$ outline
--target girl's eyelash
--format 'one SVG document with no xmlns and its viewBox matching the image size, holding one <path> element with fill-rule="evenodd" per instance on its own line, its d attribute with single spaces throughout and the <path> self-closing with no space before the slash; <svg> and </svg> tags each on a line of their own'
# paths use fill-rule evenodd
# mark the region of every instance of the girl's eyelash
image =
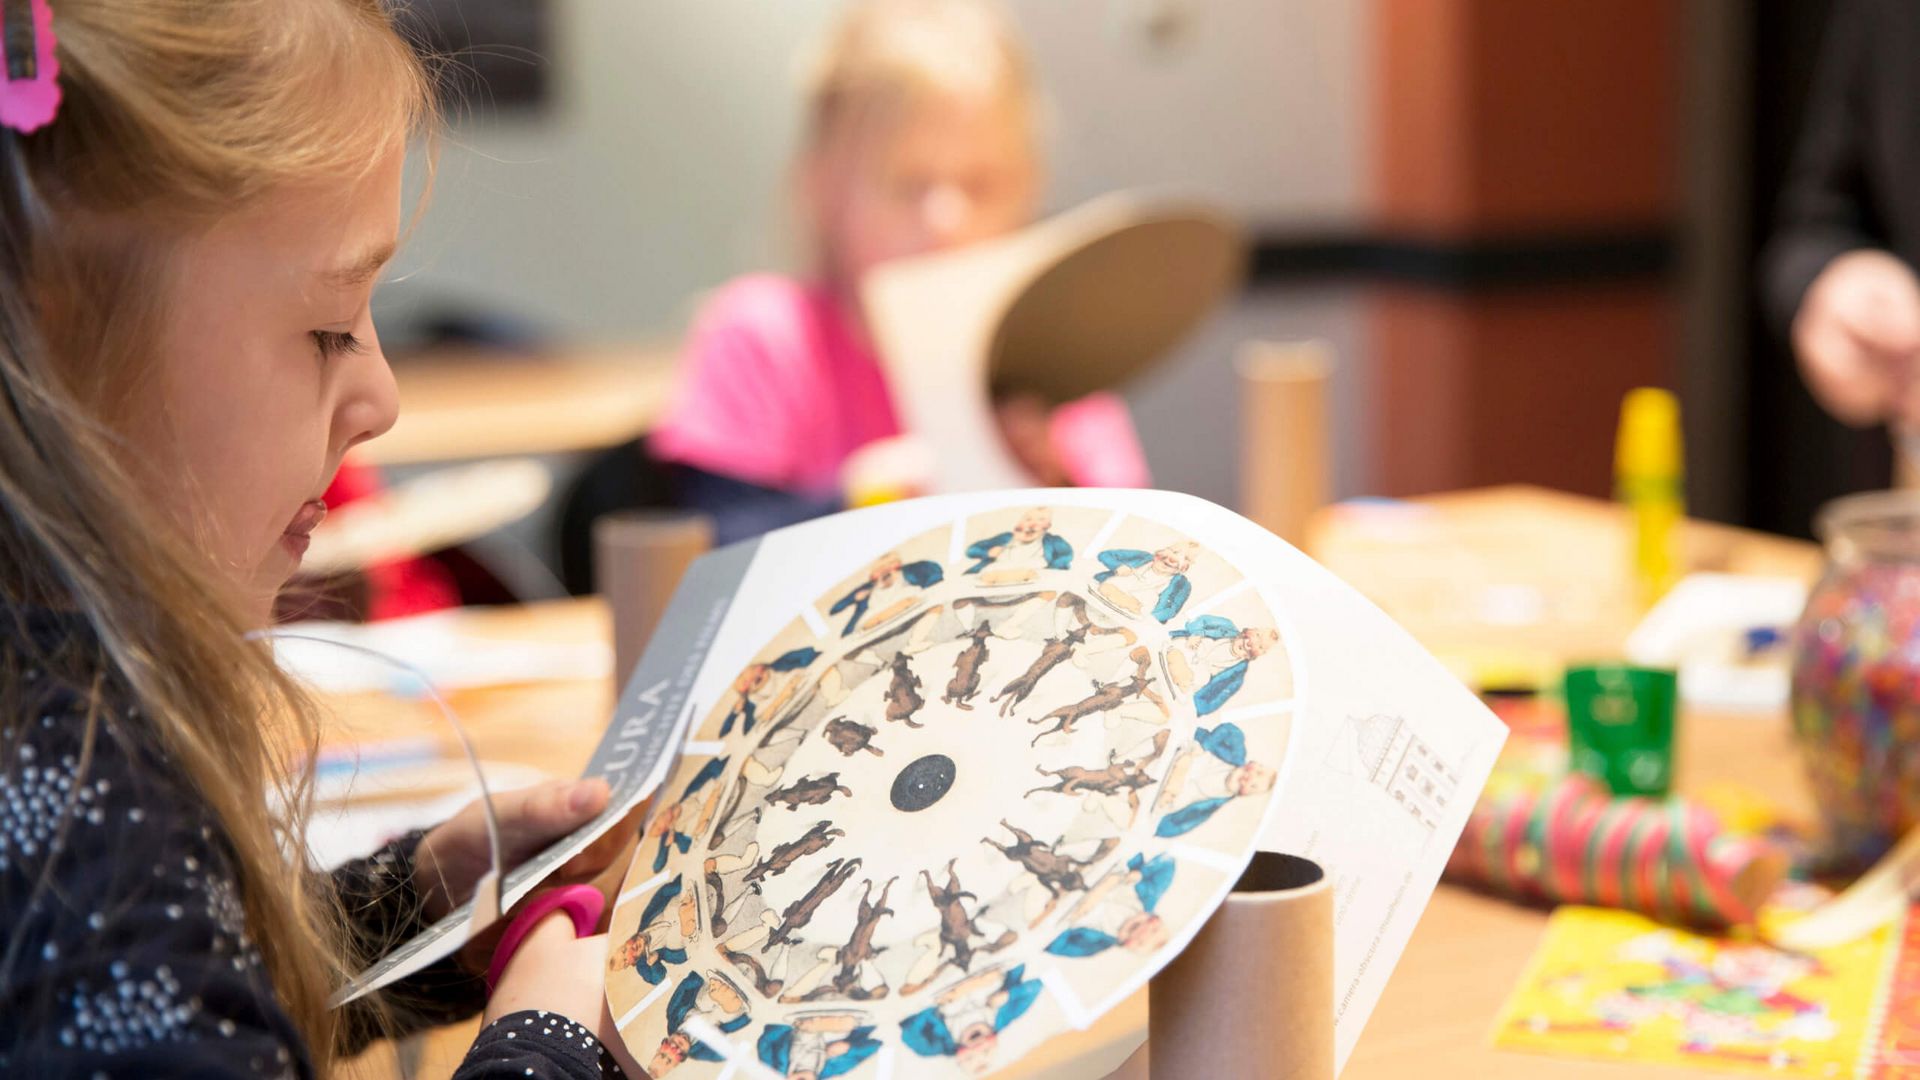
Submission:
<svg viewBox="0 0 1920 1080">
<path fill-rule="evenodd" d="M 317 346 L 323 359 L 330 359 L 340 355 L 356 353 L 362 350 L 363 344 L 350 332 L 321 331 L 312 331 L 311 335 Z"/>
</svg>

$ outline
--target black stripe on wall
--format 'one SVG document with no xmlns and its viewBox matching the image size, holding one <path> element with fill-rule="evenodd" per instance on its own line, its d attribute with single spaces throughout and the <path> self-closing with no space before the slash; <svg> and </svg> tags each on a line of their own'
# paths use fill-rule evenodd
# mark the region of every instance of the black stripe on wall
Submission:
<svg viewBox="0 0 1920 1080">
<path fill-rule="evenodd" d="M 1356 279 L 1460 291 L 1631 282 L 1639 283 L 1664 281 L 1674 269 L 1675 242 L 1669 229 L 1651 228 L 1604 233 L 1543 235 L 1452 242 L 1368 236 L 1302 236 L 1277 233 L 1255 234 L 1248 277 L 1254 286 L 1333 278 Z"/>
</svg>

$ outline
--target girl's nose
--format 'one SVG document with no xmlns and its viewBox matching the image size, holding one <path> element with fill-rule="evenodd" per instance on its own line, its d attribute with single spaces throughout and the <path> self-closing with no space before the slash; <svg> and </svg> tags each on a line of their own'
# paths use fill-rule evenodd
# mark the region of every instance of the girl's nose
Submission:
<svg viewBox="0 0 1920 1080">
<path fill-rule="evenodd" d="M 348 448 L 386 433 L 396 422 L 399 408 L 397 383 L 379 342 L 377 333 L 373 333 L 367 349 L 357 358 L 337 416 L 338 427 Z"/>
<path fill-rule="evenodd" d="M 972 200 L 960 186 L 953 184 L 940 184 L 931 189 L 924 200 L 922 212 L 927 233 L 938 243 L 947 244 L 965 237 L 973 214 Z"/>
</svg>

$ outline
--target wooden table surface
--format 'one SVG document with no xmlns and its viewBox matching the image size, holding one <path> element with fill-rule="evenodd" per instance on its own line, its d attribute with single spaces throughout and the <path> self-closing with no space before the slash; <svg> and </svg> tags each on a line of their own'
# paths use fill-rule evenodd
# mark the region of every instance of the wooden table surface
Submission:
<svg viewBox="0 0 1920 1080">
<path fill-rule="evenodd" d="M 671 344 L 570 349 L 530 356 L 473 350 L 441 350 L 395 361 L 393 368 L 399 391 L 400 415 L 391 431 L 356 451 L 364 460 L 385 466 L 501 456 L 567 453 L 617 445 L 645 433 L 667 406 L 674 379 L 677 350 Z"/>
<path fill-rule="evenodd" d="M 1444 656 L 1526 651 L 1547 659 L 1617 656 L 1639 613 L 1629 599 L 1624 521 L 1608 503 L 1518 486 L 1423 498 L 1386 514 L 1335 509 L 1321 515 L 1309 546 L 1314 554 Z M 1564 1060 L 1496 1051 L 1488 1042 L 1493 1020 L 1533 954 L 1547 914 L 1444 885 L 1437 890 L 1343 1074 L 1344 1080 L 1401 1080 L 1405 1078 L 1671 1078 L 1715 1075 L 1691 1070 Z M 578 772 L 600 735 L 613 689 L 595 682 L 465 691 L 453 698 L 485 758 L 524 762 L 561 776 Z M 1678 785 L 1684 792 L 1714 782 L 1736 782 L 1771 794 L 1791 816 L 1812 813 L 1783 715 L 1722 714 L 1688 710 L 1679 726 Z M 1695 569 L 1813 578 L 1821 561 L 1815 545 L 1696 522 L 1684 534 L 1688 565 Z M 1145 1030 L 1143 993 L 1088 1030 L 1055 1040 L 1004 1076 L 1099 1076 L 1125 1058 Z M 557 640 L 608 633 L 607 613 L 596 601 L 582 600 L 472 614 L 480 632 Z M 363 695 L 337 701 L 343 722 L 363 737 L 437 731 L 439 722 L 420 705 Z M 458 1062 L 472 1031 L 463 1025 L 429 1040 L 413 1075 L 446 1076 Z"/>
</svg>

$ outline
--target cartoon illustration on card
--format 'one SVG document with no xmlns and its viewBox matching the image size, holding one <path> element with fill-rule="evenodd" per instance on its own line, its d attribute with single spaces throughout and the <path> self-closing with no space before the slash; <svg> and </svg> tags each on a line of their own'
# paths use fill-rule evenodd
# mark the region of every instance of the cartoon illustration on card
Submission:
<svg viewBox="0 0 1920 1080">
<path fill-rule="evenodd" d="M 1235 800 L 1266 795 L 1272 790 L 1277 775 L 1275 766 L 1249 757 L 1245 733 L 1236 723 L 1221 723 L 1212 728 L 1196 728 L 1192 744 L 1181 752 L 1170 769 L 1156 807 L 1165 811 L 1156 828 L 1156 836 L 1177 838 L 1206 824 L 1217 812 Z"/>
<path fill-rule="evenodd" d="M 881 1043 L 874 1035 L 875 1027 L 870 1016 L 866 1013 L 822 1010 L 794 1015 L 789 1022 L 767 1025 L 757 1042 L 756 1055 L 759 1061 L 787 1080 L 826 1080 L 848 1074 L 879 1050 Z"/>
<path fill-rule="evenodd" d="M 980 584 L 990 586 L 1029 584 L 1037 580 L 1040 570 L 1066 570 L 1071 566 L 1074 554 L 1072 544 L 1052 532 L 1053 514 L 1049 508 L 1037 507 L 1025 511 L 1009 530 L 976 540 L 966 547 L 965 555 L 974 561 L 963 573 L 976 576 Z"/>
<path fill-rule="evenodd" d="M 1005 969 L 990 968 L 964 979 L 938 994 L 933 1004 L 901 1021 L 902 1038 L 907 1047 L 923 1057 L 950 1057 L 971 1075 L 983 1075 L 996 1067 L 995 1055 L 1001 1033 L 1027 1013 L 1042 989 L 1038 980 L 1026 977 L 1024 964 Z"/>
<path fill-rule="evenodd" d="M 880 629 L 918 608 L 925 600 L 926 590 L 945 580 L 945 569 L 933 558 L 906 558 L 898 551 L 889 551 L 871 563 L 864 574 L 825 609 L 829 619 L 844 619 L 838 634 L 843 638 Z"/>
</svg>

